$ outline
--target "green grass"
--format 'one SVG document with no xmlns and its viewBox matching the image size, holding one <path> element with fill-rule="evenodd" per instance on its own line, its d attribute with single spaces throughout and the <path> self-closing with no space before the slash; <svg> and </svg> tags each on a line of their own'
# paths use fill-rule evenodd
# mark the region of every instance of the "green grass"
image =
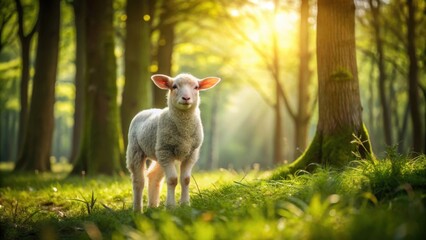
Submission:
<svg viewBox="0 0 426 240">
<path fill-rule="evenodd" d="M 294 175 L 272 181 L 270 176 L 277 173 L 259 172 L 239 173 L 226 170 L 214 172 L 194 173 L 191 185 L 191 207 L 178 207 L 174 209 L 166 209 L 163 205 L 156 209 L 145 209 L 144 214 L 134 214 L 131 210 L 131 184 L 129 176 L 67 177 L 65 172 L 46 174 L 14 175 L 4 169 L 1 174 L 0 203 L 0 217 L 1 239 L 101 239 L 186 239 L 426 239 L 426 157 L 422 156 L 415 159 L 409 159 L 393 155 L 390 159 L 381 160 L 376 164 L 364 161 L 354 161 L 345 170 L 319 169 L 312 174 L 301 171 Z M 165 188 L 161 196 L 164 203 Z"/>
</svg>

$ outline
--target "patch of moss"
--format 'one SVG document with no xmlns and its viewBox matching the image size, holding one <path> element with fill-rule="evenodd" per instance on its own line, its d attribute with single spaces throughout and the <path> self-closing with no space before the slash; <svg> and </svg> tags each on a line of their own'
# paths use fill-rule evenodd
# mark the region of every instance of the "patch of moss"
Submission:
<svg viewBox="0 0 426 240">
<path fill-rule="evenodd" d="M 368 133 L 368 132 L 364 124 L 359 131 L 353 131 L 353 129 L 349 128 L 341 130 L 333 134 L 325 134 L 317 132 L 309 147 L 301 156 L 289 165 L 285 165 L 277 169 L 271 179 L 281 179 L 286 177 L 287 175 L 292 174 L 299 170 L 304 170 L 312 172 L 320 165 L 321 166 L 341 168 L 345 167 L 348 163 L 358 158 L 370 160 L 374 162 L 376 161 L 372 150 Z"/>
<path fill-rule="evenodd" d="M 341 67 L 339 67 L 330 75 L 330 79 L 336 81 L 349 81 L 353 80 L 353 75 L 350 71 L 345 68 Z"/>
</svg>

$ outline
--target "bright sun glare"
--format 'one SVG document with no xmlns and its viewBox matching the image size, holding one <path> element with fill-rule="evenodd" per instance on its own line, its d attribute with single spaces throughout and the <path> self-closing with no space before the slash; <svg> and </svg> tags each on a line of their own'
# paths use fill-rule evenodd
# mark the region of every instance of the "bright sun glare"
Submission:
<svg viewBox="0 0 426 240">
<path fill-rule="evenodd" d="M 300 16 L 298 12 L 293 9 L 286 9 L 281 6 L 275 14 L 275 5 L 273 1 L 257 0 L 251 0 L 252 5 L 239 8 L 231 9 L 229 13 L 233 17 L 242 19 L 244 18 L 248 19 L 244 27 L 245 30 L 248 34 L 250 39 L 257 44 L 264 42 L 268 45 L 267 41 L 270 41 L 271 36 L 274 32 L 287 41 L 280 47 L 291 48 L 289 38 L 292 39 L 292 35 L 297 34 L 298 25 Z M 250 19 L 253 19 L 253 17 L 257 19 L 258 24 L 253 24 Z"/>
</svg>

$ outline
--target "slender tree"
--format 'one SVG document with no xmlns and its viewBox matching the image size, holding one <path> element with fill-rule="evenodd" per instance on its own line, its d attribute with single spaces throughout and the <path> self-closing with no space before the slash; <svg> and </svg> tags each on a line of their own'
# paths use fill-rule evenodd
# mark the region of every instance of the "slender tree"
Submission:
<svg viewBox="0 0 426 240">
<path fill-rule="evenodd" d="M 422 126 L 420 109 L 419 104 L 419 92 L 418 69 L 418 61 L 416 53 L 415 38 L 416 28 L 415 9 L 415 5 L 412 0 L 407 0 L 408 13 L 407 20 L 407 53 L 409 60 L 408 84 L 409 88 L 409 96 L 410 108 L 413 131 L 413 151 L 417 153 L 421 153 L 423 148 L 422 139 Z"/>
<path fill-rule="evenodd" d="M 297 104 L 298 102 L 297 113 L 293 118 L 295 125 L 295 141 L 296 149 L 294 153 L 294 157 L 296 158 L 300 155 L 301 151 L 305 151 L 307 144 L 307 140 L 309 121 L 311 117 L 310 105 L 311 99 L 308 86 L 310 85 L 311 71 L 309 67 L 310 56 L 309 47 L 309 21 L 308 23 L 309 15 L 309 0 L 301 0 L 300 11 L 299 41 L 299 60 L 298 93 L 298 97 Z"/>
<path fill-rule="evenodd" d="M 110 175 L 116 173 L 121 170 L 120 160 L 122 155 L 121 132 L 119 129 L 119 115 L 117 103 L 116 62 L 114 51 L 113 5 L 113 0 L 92 0 L 86 2 L 87 17 L 86 24 L 86 39 L 87 83 L 85 91 L 86 95 L 86 105 L 84 127 L 84 134 L 79 156 L 73 170 L 73 173 L 80 173 L 83 171 L 88 174 L 96 174 L 100 173 Z"/>
<path fill-rule="evenodd" d="M 157 60 L 158 68 L 157 73 L 164 74 L 170 76 L 172 75 L 172 58 L 175 42 L 175 34 L 176 20 L 174 19 L 175 15 L 175 0 L 163 0 L 160 11 L 160 21 L 158 25 L 159 35 L 159 39 L 157 49 L 156 62 Z M 154 100 L 153 105 L 157 108 L 161 108 L 165 107 L 166 103 L 165 93 L 160 89 L 152 85 Z"/>
<path fill-rule="evenodd" d="M 385 67 L 385 63 L 384 46 L 382 36 L 382 25 L 380 21 L 381 17 L 381 0 L 368 0 L 372 15 L 372 23 L 374 35 L 375 46 L 377 54 L 377 64 L 379 75 L 378 83 L 379 85 L 379 91 L 380 101 L 382 109 L 383 119 L 383 129 L 385 140 L 386 145 L 390 146 L 393 144 L 392 139 L 391 111 L 390 106 L 390 102 L 387 97 L 386 80 L 387 79 Z"/>
<path fill-rule="evenodd" d="M 28 120 L 28 99 L 30 75 L 30 62 L 31 42 L 37 30 L 37 25 L 38 19 L 30 31 L 26 35 L 24 27 L 24 10 L 20 0 L 15 0 L 16 10 L 18 14 L 18 34 L 21 47 L 21 70 L 20 93 L 20 102 L 19 125 L 17 144 L 18 148 L 18 152 L 17 154 L 18 158 L 22 154 L 24 143 L 24 139 L 27 128 L 26 128 Z M 18 162 L 17 165 L 23 164 Z M 21 160 L 25 160 L 22 157 Z"/>
<path fill-rule="evenodd" d="M 359 152 L 363 157 L 372 152 L 367 132 L 362 120 L 362 109 L 360 100 L 358 74 L 357 70 L 355 48 L 355 6 L 353 0 L 318 0 L 317 30 L 317 52 L 319 116 L 316 134 L 308 149 L 294 162 L 284 168 L 286 172 L 306 168 L 312 163 L 316 163 L 327 166 L 344 166 L 354 158 L 353 152 Z M 355 137 L 359 139 L 359 144 L 352 143 Z"/>
<path fill-rule="evenodd" d="M 132 0 L 128 0 L 126 8 L 127 16 L 126 24 L 125 53 L 125 83 L 122 94 L 121 117 L 121 128 L 125 146 L 127 145 L 128 128 L 133 117 L 141 110 L 152 106 L 152 83 L 150 79 L 150 73 L 149 69 L 150 65 L 150 36 L 150 24 L 149 1 Z"/>
<path fill-rule="evenodd" d="M 281 83 L 280 60 L 279 52 L 278 31 L 276 24 L 274 24 L 275 29 L 272 33 L 272 56 L 271 75 L 275 82 L 275 90 L 274 119 L 274 148 L 273 163 L 276 165 L 283 163 L 283 132 L 282 123 L 283 119 L 282 114 L 282 105 L 281 98 L 285 96 L 283 93 Z M 274 19 L 278 14 L 279 7 L 278 4 L 278 0 L 274 0 Z"/>
<path fill-rule="evenodd" d="M 51 171 L 50 160 L 54 120 L 53 110 L 55 98 L 55 85 L 57 69 L 59 45 L 60 7 L 60 0 L 39 0 L 39 17 L 40 21 L 34 79 L 30 110 L 23 150 L 17 165 L 15 166 L 15 170 L 28 170 Z"/>
<path fill-rule="evenodd" d="M 76 47 L 75 66 L 76 70 L 75 75 L 75 88 L 74 123 L 72 141 L 72 145 L 71 154 L 70 158 L 72 163 L 76 163 L 80 149 L 83 133 L 85 106 L 85 102 L 86 96 L 85 92 L 86 86 L 86 18 L 87 14 L 86 9 L 86 0 L 74 0 L 72 3 L 74 14 L 76 34 Z"/>
</svg>

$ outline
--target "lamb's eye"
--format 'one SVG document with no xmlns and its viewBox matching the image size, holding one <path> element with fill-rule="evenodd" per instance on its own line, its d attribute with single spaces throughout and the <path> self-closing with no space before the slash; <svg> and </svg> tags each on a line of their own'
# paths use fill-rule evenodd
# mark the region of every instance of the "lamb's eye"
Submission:
<svg viewBox="0 0 426 240">
<path fill-rule="evenodd" d="M 177 85 L 173 85 L 172 87 L 173 89 L 177 89 L 179 87 Z"/>
<path fill-rule="evenodd" d="M 199 88 L 199 86 L 195 86 L 195 88 L 193 89 L 198 90 Z"/>
</svg>

